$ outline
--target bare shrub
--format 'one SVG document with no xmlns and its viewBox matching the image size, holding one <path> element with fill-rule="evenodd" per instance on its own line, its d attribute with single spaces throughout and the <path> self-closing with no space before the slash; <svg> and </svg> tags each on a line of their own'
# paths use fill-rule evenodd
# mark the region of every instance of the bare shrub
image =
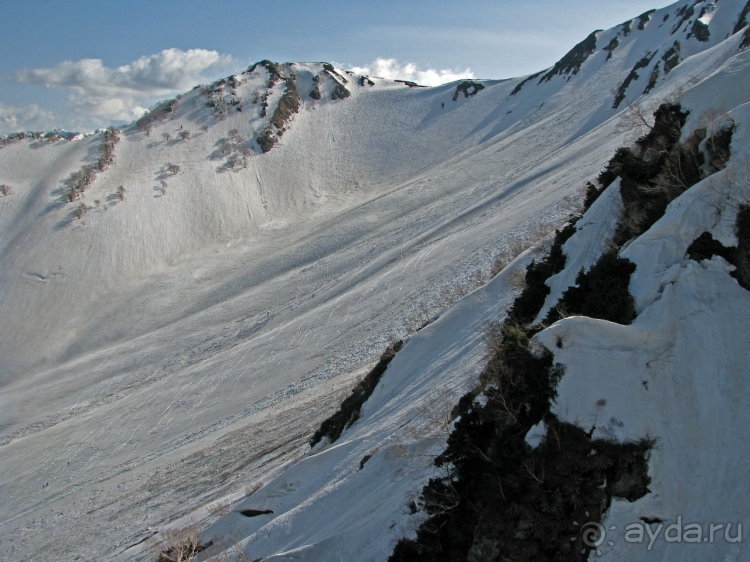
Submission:
<svg viewBox="0 0 750 562">
<path fill-rule="evenodd" d="M 164 180 L 160 180 L 160 184 L 161 188 L 160 190 L 162 195 L 165 195 L 167 191 L 167 186 L 168 188 L 167 182 Z"/>
<path fill-rule="evenodd" d="M 725 115 L 719 115 L 707 128 L 707 137 L 703 146 L 703 151 L 707 157 L 704 166 L 704 173 L 710 175 L 725 168 L 731 156 L 731 143 L 733 134 L 737 126 L 733 119 L 729 118 Z"/>
<path fill-rule="evenodd" d="M 519 290 L 525 289 L 527 285 L 525 271 L 521 269 L 514 269 L 510 274 L 508 278 L 508 284 L 513 287 Z"/>
<path fill-rule="evenodd" d="M 416 333 L 432 322 L 432 318 L 430 314 L 429 308 L 424 302 L 420 302 L 417 308 L 411 311 L 404 320 L 404 325 L 409 333 Z"/>
<path fill-rule="evenodd" d="M 69 202 L 73 202 L 81 196 L 94 180 L 96 172 L 91 166 L 83 166 L 81 169 L 71 173 L 71 174 L 65 181 L 65 197 Z"/>
<path fill-rule="evenodd" d="M 181 130 L 178 134 L 181 140 L 187 140 L 189 139 L 191 134 L 190 131 L 186 130 Z"/>
<path fill-rule="evenodd" d="M 168 163 L 164 165 L 163 171 L 164 173 L 168 173 L 172 175 L 177 175 L 180 171 L 180 166 L 176 164 Z"/>
<path fill-rule="evenodd" d="M 26 138 L 27 134 L 23 132 L 17 132 L 19 133 L 14 133 L 4 136 L 0 136 L 0 148 L 7 146 L 20 141 Z M 32 138 L 36 139 L 40 139 L 42 136 L 41 132 L 37 134 L 40 135 L 36 137 L 32 135 Z"/>
<path fill-rule="evenodd" d="M 2 184 L 1 186 L 0 184 L 0 194 L 2 194 L 2 196 L 9 196 L 12 192 L 13 190 L 11 186 L 6 184 Z"/>
<path fill-rule="evenodd" d="M 700 114 L 698 118 L 696 128 L 706 128 L 718 119 L 728 114 L 725 106 L 721 105 L 720 106 L 707 109 Z"/>
<path fill-rule="evenodd" d="M 455 281 L 442 287 L 437 297 L 428 305 L 426 302 L 420 301 L 417 306 L 408 313 L 404 319 L 404 326 L 408 333 L 414 333 L 419 331 L 432 322 L 435 318 L 437 313 L 449 307 L 468 294 L 478 288 L 484 285 L 488 280 L 482 270 L 477 269 L 462 281 Z M 437 311 L 433 313 L 436 307 Z"/>
<path fill-rule="evenodd" d="M 455 401 L 449 389 L 442 388 L 437 390 L 431 396 L 427 397 L 423 403 L 416 407 L 414 418 L 404 427 L 403 434 L 410 441 L 434 440 L 442 442 L 447 441 L 451 431 L 451 425 L 455 418 L 454 411 Z M 405 456 L 414 460 L 427 459 L 429 464 L 433 464 L 435 455 L 431 455 L 423 452 L 411 452 L 405 448 L 398 448 L 395 453 L 399 456 Z"/>
<path fill-rule="evenodd" d="M 87 212 L 87 208 L 85 204 L 81 202 L 75 209 L 73 212 L 73 217 L 77 220 L 81 219 L 86 213 Z"/>
<path fill-rule="evenodd" d="M 525 232 L 515 239 L 502 251 L 496 256 L 491 267 L 490 273 L 490 277 L 494 277 L 504 269 L 516 258 L 530 247 L 540 242 L 552 233 L 556 228 L 555 224 L 538 222 L 533 224 L 526 228 Z M 571 212 L 580 211 L 580 202 L 574 203 L 572 198 L 563 201 L 566 210 Z"/>
<path fill-rule="evenodd" d="M 232 505 L 232 501 L 228 499 L 224 499 L 216 502 L 209 508 L 209 512 L 212 516 L 217 518 L 222 517 L 230 512 Z"/>
<path fill-rule="evenodd" d="M 154 122 L 161 121 L 173 113 L 179 103 L 177 99 L 160 101 L 153 106 L 136 121 L 136 127 L 140 130 L 145 132 L 148 137 L 152 129 L 152 123 Z"/>
<path fill-rule="evenodd" d="M 526 250 L 526 245 L 520 240 L 514 240 L 512 243 L 496 256 L 493 262 L 490 273 L 490 277 L 493 277 L 499 273 L 517 257 Z"/>
<path fill-rule="evenodd" d="M 441 308 L 447 308 L 475 289 L 485 284 L 486 281 L 482 270 L 475 270 L 463 283 L 452 283 L 442 288 L 438 299 L 438 303 Z"/>
<path fill-rule="evenodd" d="M 618 130 L 624 132 L 629 132 L 633 140 L 642 136 L 652 130 L 654 123 L 654 113 L 657 107 L 657 104 L 640 101 L 636 101 L 628 105 L 621 115 L 618 124 Z"/>
<path fill-rule="evenodd" d="M 117 197 L 122 201 L 124 201 L 125 193 L 125 188 L 121 185 L 120 185 L 117 190 L 116 193 Z"/>
<path fill-rule="evenodd" d="M 588 184 L 586 184 L 577 189 L 574 193 L 565 196 L 562 200 L 562 209 L 568 214 L 568 218 L 564 219 L 566 223 L 570 215 L 574 215 L 581 214 L 589 208 L 584 206 L 588 192 Z M 548 235 L 551 231 L 554 225 L 547 224 L 550 228 L 547 232 Z M 560 227 L 560 223 L 558 220 L 555 224 L 555 228 Z"/>
<path fill-rule="evenodd" d="M 242 157 L 238 154 L 232 154 L 227 160 L 227 168 L 235 169 L 239 166 L 242 166 Z"/>
<path fill-rule="evenodd" d="M 103 142 L 100 147 L 100 156 L 97 165 L 99 171 L 103 171 L 108 166 L 114 162 L 114 149 L 120 138 L 119 130 L 112 126 L 105 130 Z"/>
<path fill-rule="evenodd" d="M 494 277 L 504 269 L 515 257 L 507 251 L 503 251 L 494 258 L 491 268 L 490 272 L 490 276 Z"/>
<path fill-rule="evenodd" d="M 530 237 L 533 242 L 529 245 L 532 245 L 540 241 L 545 238 L 555 230 L 555 225 L 547 223 L 538 222 L 531 225 L 528 231 Z"/>
<path fill-rule="evenodd" d="M 458 283 L 454 283 L 443 287 L 441 290 L 440 295 L 438 300 L 440 305 L 443 307 L 447 307 L 454 303 L 467 294 L 470 290 L 469 285 L 463 285 Z"/>
<path fill-rule="evenodd" d="M 242 168 L 246 168 L 248 164 L 248 158 L 251 152 L 249 148 L 243 145 L 244 146 L 233 146 L 233 151 L 235 148 L 237 152 L 234 152 L 228 159 L 226 163 L 226 167 L 231 169 Z"/>
<path fill-rule="evenodd" d="M 171 134 L 168 132 L 163 132 L 161 135 L 165 142 L 168 142 L 170 139 L 171 141 Z"/>
<path fill-rule="evenodd" d="M 193 559 L 197 554 L 212 544 L 201 545 L 199 538 L 198 528 L 192 525 L 181 529 L 166 531 L 164 534 L 163 550 L 158 555 L 157 562 L 186 562 Z"/>
<path fill-rule="evenodd" d="M 717 188 L 713 182 L 709 182 L 709 187 L 714 191 L 722 195 L 728 204 L 735 209 L 739 209 L 742 205 L 746 206 L 750 205 L 750 162 L 746 162 L 744 166 L 744 170 L 740 171 L 739 175 L 728 170 L 724 170 L 723 176 L 726 181 L 725 187 L 722 189 Z M 734 168 L 739 170 L 739 165 Z"/>
</svg>

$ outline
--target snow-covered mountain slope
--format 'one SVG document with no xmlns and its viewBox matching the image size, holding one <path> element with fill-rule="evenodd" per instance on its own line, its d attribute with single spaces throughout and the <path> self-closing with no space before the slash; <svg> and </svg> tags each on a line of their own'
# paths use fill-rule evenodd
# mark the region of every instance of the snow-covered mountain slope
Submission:
<svg viewBox="0 0 750 562">
<path fill-rule="evenodd" d="M 681 2 L 597 35 L 553 69 L 530 80 L 484 81 L 425 89 L 372 77 L 359 77 L 323 64 L 262 64 L 208 87 L 195 89 L 120 133 L 113 155 L 82 189 L 71 191 L 71 174 L 102 159 L 103 134 L 53 143 L 27 137 L 0 148 L 0 184 L 13 187 L 0 201 L 0 281 L 1 483 L 0 532 L 8 559 L 144 557 L 160 536 L 128 549 L 177 517 L 215 519 L 215 514 L 194 509 L 225 494 L 235 494 L 265 475 L 266 486 L 246 500 L 248 509 L 274 509 L 273 516 L 247 519 L 232 512 L 211 531 L 224 540 L 244 540 L 250 555 L 270 556 L 297 550 L 304 559 L 382 559 L 410 523 L 404 500 L 414 497 L 432 472 L 428 456 L 441 449 L 433 421 L 423 414 L 436 402 L 452 404 L 471 384 L 483 357 L 480 328 L 484 319 L 500 317 L 511 296 L 505 272 L 409 341 L 396 357 L 358 422 L 337 444 L 305 459 L 271 479 L 268 471 L 307 453 L 306 438 L 394 335 L 405 335 L 404 319 L 438 308 L 444 288 L 469 283 L 478 270 L 487 278 L 494 256 L 518 238 L 530 244 L 542 229 L 567 217 L 571 199 L 633 132 L 622 128 L 621 110 L 645 90 L 658 60 L 660 73 L 644 102 L 678 94 L 697 110 L 735 107 L 746 100 L 747 73 L 740 20 L 744 3 L 725 0 L 714 4 Z M 598 251 L 608 218 L 577 246 Z M 694 28 L 697 15 L 709 28 L 708 41 L 697 40 Z M 632 70 L 648 53 L 650 66 Z M 680 41 L 679 59 L 666 54 Z M 358 471 L 363 455 L 376 454 Z M 322 519 L 321 510 L 341 516 Z"/>
<path fill-rule="evenodd" d="M 651 492 L 636 502 L 616 501 L 603 524 L 608 536 L 599 548 L 603 560 L 662 560 L 747 559 L 747 538 L 745 469 L 750 458 L 744 444 L 750 436 L 743 421 L 749 389 L 744 379 L 750 362 L 746 321 L 750 308 L 750 293 L 729 274 L 735 268 L 719 256 L 697 262 L 687 256 L 687 250 L 702 233 L 709 232 L 728 247 L 738 245 L 735 229 L 739 207 L 750 203 L 750 186 L 747 172 L 750 105 L 742 103 L 720 119 L 731 118 L 737 126 L 732 141 L 732 155 L 727 169 L 698 183 L 671 204 L 664 217 L 620 254 L 638 265 L 629 285 L 639 314 L 632 325 L 626 327 L 583 317 L 565 318 L 538 335 L 540 342 L 553 347 L 560 337 L 563 346 L 554 355 L 568 370 L 560 385 L 560 396 L 554 409 L 560 417 L 586 427 L 595 426 L 595 435 L 622 441 L 651 436 L 658 440 L 650 462 Z M 684 100 L 693 113 L 707 110 L 735 94 L 728 86 L 735 77 L 732 69 L 748 68 L 750 60 L 745 53 L 716 73 L 713 91 L 718 93 L 719 100 L 686 95 Z M 651 536 L 638 540 L 638 527 L 645 520 L 659 520 L 650 525 Z"/>
<path fill-rule="evenodd" d="M 750 306 L 750 293 L 728 274 L 734 268 L 718 257 L 698 262 L 686 256 L 688 247 L 705 231 L 727 246 L 738 245 L 734 234 L 738 204 L 749 204 L 747 125 L 750 106 L 745 102 L 708 125 L 715 130 L 730 118 L 736 126 L 728 169 L 707 177 L 674 201 L 662 219 L 621 253 L 638 265 L 630 286 L 639 314 L 630 327 L 580 316 L 563 319 L 536 335 L 566 369 L 553 412 L 560 418 L 592 431 L 593 437 L 625 442 L 650 436 L 658 442 L 650 457 L 650 493 L 635 502 L 615 501 L 603 525 L 607 534 L 596 541 L 595 556 L 613 560 L 667 560 L 744 559 L 746 554 L 737 525 L 746 528 L 744 470 L 749 452 L 741 444 L 748 438 L 745 424 L 726 421 L 742 419 L 748 391 L 742 377 L 750 360 L 745 322 Z M 215 542 L 206 557 L 235 542 L 247 556 L 275 560 L 384 560 L 397 537 L 411 534 L 423 517 L 409 506 L 419 507 L 418 483 L 439 472 L 430 464 L 447 432 L 452 402 L 447 397 L 461 391 L 456 382 L 471 383 L 483 363 L 481 339 L 483 321 L 500 317 L 509 304 L 510 280 L 530 259 L 525 254 L 486 286 L 474 292 L 417 335 L 396 355 L 357 423 L 332 445 L 319 449 L 269 481 L 201 535 L 204 542 Z M 549 280 L 555 302 L 583 266 L 587 270 L 604 251 L 614 229 L 612 218 L 618 216 L 619 180 L 604 192 L 578 222 L 577 231 L 563 247 L 568 259 L 564 271 Z M 740 67 L 749 68 L 750 58 L 745 53 L 715 73 L 713 87 L 732 95 L 726 84 Z M 705 114 L 717 100 L 687 96 L 683 100 L 693 113 Z M 272 511 L 255 517 L 242 516 L 242 510 Z M 644 520 L 653 522 L 647 534 Z"/>
</svg>

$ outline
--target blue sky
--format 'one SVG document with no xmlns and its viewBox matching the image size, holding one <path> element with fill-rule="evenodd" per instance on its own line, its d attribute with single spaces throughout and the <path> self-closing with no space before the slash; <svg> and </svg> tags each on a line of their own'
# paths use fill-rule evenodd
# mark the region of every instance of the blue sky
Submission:
<svg viewBox="0 0 750 562">
<path fill-rule="evenodd" d="M 647 10 L 664 6 L 664 0 L 478 0 L 465 3 L 441 0 L 426 2 L 379 0 L 360 2 L 331 0 L 303 1 L 177 0 L 142 1 L 43 0 L 25 1 L 0 0 L 0 134 L 18 130 L 53 128 L 83 129 L 128 121 L 157 100 L 188 89 L 193 85 L 243 70 L 250 63 L 265 58 L 278 61 L 331 61 L 345 67 L 377 68 L 396 77 L 440 81 L 469 75 L 479 78 L 504 78 L 531 73 L 549 66 L 594 29 L 612 27 Z"/>
</svg>

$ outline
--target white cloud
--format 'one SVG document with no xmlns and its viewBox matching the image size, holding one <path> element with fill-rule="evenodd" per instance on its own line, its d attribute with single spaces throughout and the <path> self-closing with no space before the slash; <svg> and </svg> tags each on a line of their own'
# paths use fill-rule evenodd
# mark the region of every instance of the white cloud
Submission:
<svg viewBox="0 0 750 562">
<path fill-rule="evenodd" d="M 141 57 L 132 63 L 115 68 L 105 67 L 101 59 L 83 59 L 75 62 L 66 61 L 50 68 L 23 70 L 15 74 L 11 79 L 20 82 L 43 84 L 48 87 L 65 89 L 69 91 L 68 103 L 74 111 L 87 115 L 119 120 L 131 120 L 141 115 L 145 109 L 141 105 L 149 105 L 159 98 L 184 91 L 205 79 L 203 74 L 207 72 L 215 73 L 232 63 L 231 57 L 217 52 L 201 49 L 182 50 L 171 48 L 152 55 Z"/>
<path fill-rule="evenodd" d="M 31 105 L 23 107 L 19 107 L 7 105 L 0 103 L 0 134 L 6 134 L 14 132 L 27 131 L 42 131 L 50 129 L 55 126 L 55 118 L 54 114 L 35 105 Z"/>
<path fill-rule="evenodd" d="M 461 79 L 474 78 L 474 73 L 468 68 L 463 71 L 458 71 L 447 69 L 438 70 L 432 69 L 420 70 L 416 64 L 408 62 L 401 65 L 395 58 L 378 58 L 370 64 L 360 67 L 351 67 L 352 71 L 358 74 L 365 74 L 375 77 L 412 81 L 421 85 L 434 86 Z"/>
</svg>

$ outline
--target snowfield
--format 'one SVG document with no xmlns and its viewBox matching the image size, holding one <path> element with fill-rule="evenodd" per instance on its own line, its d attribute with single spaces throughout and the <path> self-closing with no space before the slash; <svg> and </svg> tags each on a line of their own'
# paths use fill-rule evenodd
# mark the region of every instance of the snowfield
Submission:
<svg viewBox="0 0 750 562">
<path fill-rule="evenodd" d="M 536 336 L 566 367 L 554 413 L 612 440 L 657 438 L 650 464 L 651 493 L 636 502 L 615 501 L 603 523 L 609 534 L 600 549 L 603 560 L 749 560 L 745 543 L 725 541 L 723 528 L 712 543 L 626 542 L 623 529 L 644 517 L 688 523 L 742 524 L 746 511 L 747 423 L 750 294 L 727 274 L 732 267 L 719 256 L 699 263 L 685 258 L 686 249 L 704 230 L 731 246 L 738 203 L 749 200 L 750 51 L 740 49 L 744 30 L 731 34 L 745 3 L 734 0 L 694 5 L 711 34 L 705 43 L 689 36 L 692 19 L 673 29 L 690 0 L 657 10 L 646 21 L 597 33 L 596 48 L 572 67 L 548 78 L 484 81 L 474 96 L 465 96 L 452 84 L 427 89 L 350 73 L 319 63 L 289 63 L 271 68 L 261 65 L 207 88 L 187 91 L 149 133 L 133 124 L 122 131 L 110 163 L 75 202 L 65 201 L 66 178 L 99 158 L 103 133 L 51 143 L 28 137 L 0 148 L 0 182 L 14 188 L 0 203 L 0 558 L 11 560 L 153 560 L 171 531 L 193 527 L 210 546 L 198 559 L 215 559 L 241 548 L 251 560 L 386 560 L 398 538 L 413 535 L 424 514 L 409 508 L 435 470 L 431 460 L 445 447 L 453 404 L 474 385 L 487 357 L 483 341 L 486 322 L 501 319 L 517 293 L 518 275 L 580 202 L 583 185 L 594 180 L 616 149 L 638 137 L 626 106 L 637 99 L 647 108 L 672 97 L 692 112 L 685 128 L 735 121 L 730 166 L 694 186 L 671 204 L 665 216 L 621 253 L 638 265 L 630 286 L 639 316 L 630 327 L 583 317 L 567 317 Z M 577 223 L 577 232 L 565 245 L 567 267 L 547 282 L 552 289 L 539 319 L 607 247 L 622 204 L 615 181 Z M 309 448 L 308 439 L 395 337 L 406 340 L 356 421 L 335 443 Z M 269 125 L 290 82 L 295 84 L 302 103 L 280 129 Z M 510 247 L 530 248 L 489 281 L 494 256 Z M 652 59 L 630 82 L 620 106 L 613 108 L 614 93 L 648 52 Z M 680 63 L 665 74 L 665 54 L 678 39 Z M 264 154 L 256 142 L 266 129 L 274 132 L 276 144 Z M 273 511 L 249 518 L 241 510 Z M 351 95 L 332 100 L 339 86 Z M 603 47 L 618 39 L 610 58 Z M 428 315 L 434 321 L 413 334 Z M 320 100 L 308 95 L 318 84 Z"/>
</svg>

